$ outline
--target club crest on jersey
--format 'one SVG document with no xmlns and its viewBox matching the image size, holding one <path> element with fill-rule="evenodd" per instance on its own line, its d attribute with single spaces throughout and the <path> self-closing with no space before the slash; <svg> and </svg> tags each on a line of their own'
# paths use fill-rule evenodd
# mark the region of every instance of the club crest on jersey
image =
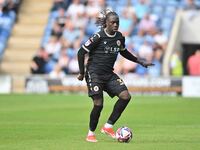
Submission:
<svg viewBox="0 0 200 150">
<path fill-rule="evenodd" d="M 119 46 L 121 45 L 121 41 L 119 40 L 116 41 L 118 47 Z"/>
<path fill-rule="evenodd" d="M 119 79 L 116 80 L 120 83 L 120 85 L 124 85 L 124 84 L 123 80 L 119 78 Z"/>
<path fill-rule="evenodd" d="M 94 88 L 93 88 L 95 92 L 99 91 L 99 87 L 98 86 L 94 86 Z"/>
<path fill-rule="evenodd" d="M 87 42 L 86 40 L 85 46 L 89 46 L 91 43 L 90 38 Z"/>
</svg>

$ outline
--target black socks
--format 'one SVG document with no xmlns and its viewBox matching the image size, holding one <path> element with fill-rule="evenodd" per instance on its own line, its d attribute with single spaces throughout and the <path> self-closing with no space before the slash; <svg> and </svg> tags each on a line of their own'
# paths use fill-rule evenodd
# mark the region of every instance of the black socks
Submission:
<svg viewBox="0 0 200 150">
<path fill-rule="evenodd" d="M 114 125 L 117 120 L 118 120 L 122 113 L 124 111 L 130 100 L 126 100 L 118 99 L 119 100 L 115 103 L 112 113 L 109 118 L 107 122 L 108 123 Z"/>
<path fill-rule="evenodd" d="M 115 104 L 112 112 L 107 122 L 108 123 L 114 125 L 117 120 L 118 120 L 122 113 L 124 111 L 130 100 L 126 100 L 118 99 L 118 100 Z M 96 128 L 98 123 L 99 119 L 103 106 L 99 106 L 95 105 L 94 106 L 90 114 L 90 119 L 89 126 L 91 131 L 95 131 Z"/>
<path fill-rule="evenodd" d="M 94 106 L 90 114 L 90 119 L 89 126 L 91 131 L 95 131 L 96 128 L 98 123 L 102 108 L 103 108 L 103 106 L 99 106 L 95 105 Z"/>
</svg>

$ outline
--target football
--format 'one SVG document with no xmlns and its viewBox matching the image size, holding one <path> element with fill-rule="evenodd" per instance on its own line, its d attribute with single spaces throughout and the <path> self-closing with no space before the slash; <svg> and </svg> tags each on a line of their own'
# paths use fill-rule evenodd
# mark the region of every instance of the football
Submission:
<svg viewBox="0 0 200 150">
<path fill-rule="evenodd" d="M 118 142 L 125 143 L 129 143 L 133 137 L 133 133 L 132 133 L 131 129 L 125 126 L 118 128 L 116 132 L 116 140 L 117 138 Z"/>
</svg>

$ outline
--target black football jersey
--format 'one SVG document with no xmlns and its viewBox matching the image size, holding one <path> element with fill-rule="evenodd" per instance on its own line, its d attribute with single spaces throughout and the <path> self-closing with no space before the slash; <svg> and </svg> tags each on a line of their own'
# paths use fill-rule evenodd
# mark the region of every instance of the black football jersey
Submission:
<svg viewBox="0 0 200 150">
<path fill-rule="evenodd" d="M 86 68 L 91 72 L 93 72 L 99 74 L 105 74 L 113 72 L 113 68 L 119 52 L 125 50 L 125 39 L 120 32 L 117 32 L 113 35 L 109 35 L 105 30 L 101 30 L 95 34 L 86 42 L 82 46 L 83 49 L 89 53 L 89 56 Z"/>
</svg>

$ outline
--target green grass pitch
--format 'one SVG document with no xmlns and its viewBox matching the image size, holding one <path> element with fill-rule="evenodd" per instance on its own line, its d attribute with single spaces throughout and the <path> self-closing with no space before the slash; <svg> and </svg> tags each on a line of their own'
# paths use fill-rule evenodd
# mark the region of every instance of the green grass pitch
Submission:
<svg viewBox="0 0 200 150">
<path fill-rule="evenodd" d="M 88 129 L 89 114 L 92 106 L 91 100 L 86 95 L 65 94 L 33 95 L 18 95 L 12 94 L 10 95 L 0 95 L 0 150 L 123 150 L 196 150 L 200 149 L 200 100 L 196 98 L 169 97 L 165 96 L 133 96 L 132 100 L 123 114 L 114 127 L 116 129 L 124 125 L 128 126 L 133 130 L 134 136 L 133 140 L 127 144 L 118 142 L 100 133 L 100 129 L 107 119 L 117 98 L 112 100 L 108 97 L 105 97 L 104 109 L 103 109 L 96 132 L 98 143 L 89 143 L 85 141 L 85 139 Z"/>
</svg>

